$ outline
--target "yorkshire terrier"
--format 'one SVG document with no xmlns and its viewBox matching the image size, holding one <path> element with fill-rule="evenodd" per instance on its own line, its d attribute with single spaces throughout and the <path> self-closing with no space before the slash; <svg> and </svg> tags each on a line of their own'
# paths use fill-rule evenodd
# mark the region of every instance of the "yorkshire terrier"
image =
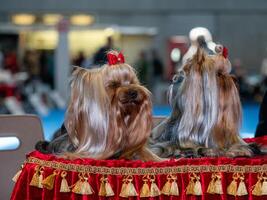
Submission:
<svg viewBox="0 0 267 200">
<path fill-rule="evenodd" d="M 245 156 L 251 157 L 258 149 L 252 145 L 246 144 L 239 135 L 239 129 L 241 122 L 242 113 L 238 90 L 233 76 L 229 74 L 231 70 L 231 63 L 227 58 L 228 50 L 218 44 L 215 48 L 217 55 L 207 55 L 202 49 L 198 49 L 195 55 L 189 60 L 185 64 L 173 78 L 173 82 L 169 90 L 169 102 L 172 108 L 171 116 L 167 118 L 153 130 L 150 143 L 150 149 L 156 154 L 161 157 L 189 157 L 212 156 L 226 156 L 230 157 Z"/>
<path fill-rule="evenodd" d="M 129 65 L 124 62 L 124 56 L 116 51 L 112 51 L 107 54 L 108 63 L 100 68 L 89 70 L 77 67 L 72 74 L 70 101 L 66 112 L 64 126 L 61 131 L 59 131 L 51 142 L 40 142 L 36 144 L 36 149 L 44 153 L 65 154 L 71 155 L 77 157 L 88 157 L 98 159 L 112 159 L 119 158 L 149 160 L 159 160 L 159 158 L 151 152 L 144 146 L 151 132 L 152 120 L 152 109 L 150 96 L 150 92 L 144 87 L 140 85 L 134 69 Z"/>
</svg>

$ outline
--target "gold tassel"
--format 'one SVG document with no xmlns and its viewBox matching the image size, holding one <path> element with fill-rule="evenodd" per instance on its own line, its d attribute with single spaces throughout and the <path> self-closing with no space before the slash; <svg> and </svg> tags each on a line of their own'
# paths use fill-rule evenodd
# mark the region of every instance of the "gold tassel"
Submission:
<svg viewBox="0 0 267 200">
<path fill-rule="evenodd" d="M 263 195 L 267 195 L 267 177 L 263 177 L 263 181 L 264 180 L 262 184 L 262 190 L 261 194 Z"/>
<path fill-rule="evenodd" d="M 20 169 L 15 175 L 12 179 L 13 182 L 17 182 L 18 179 L 21 173 L 24 166 L 25 165 L 21 165 Z"/>
<path fill-rule="evenodd" d="M 244 180 L 245 179 L 244 175 L 243 175 L 239 177 L 240 181 L 237 191 L 237 196 L 243 196 L 248 194 L 247 188 L 246 188 Z"/>
<path fill-rule="evenodd" d="M 196 175 L 195 174 L 196 181 L 194 185 L 194 187 L 193 194 L 196 195 L 202 195 L 202 189 L 200 181 L 200 177 Z"/>
<path fill-rule="evenodd" d="M 38 187 L 39 188 L 43 188 L 42 183 L 43 177 L 42 173 L 43 175 L 43 167 L 37 166 L 35 168 L 35 172 L 30 183 L 30 186 Z"/>
<path fill-rule="evenodd" d="M 196 178 L 190 175 L 190 180 L 188 185 L 186 189 L 186 193 L 187 195 L 194 194 L 194 188 L 195 182 L 194 181 L 195 179 Z"/>
<path fill-rule="evenodd" d="M 94 192 L 88 181 L 89 174 L 87 177 L 85 173 L 80 173 L 79 175 L 79 179 L 75 184 L 73 189 L 72 190 L 73 193 L 85 195 L 90 195 L 94 193 Z"/>
<path fill-rule="evenodd" d="M 128 182 L 126 190 L 126 193 L 127 197 L 138 196 L 138 195 L 133 183 L 132 184 L 133 179 L 134 178 L 130 175 L 129 174 L 127 178 Z"/>
<path fill-rule="evenodd" d="M 163 187 L 161 191 L 162 194 L 166 195 L 170 195 L 170 191 L 172 186 L 171 179 L 172 181 L 172 176 L 171 175 L 167 175 L 167 181 Z"/>
<path fill-rule="evenodd" d="M 16 183 L 22 171 L 23 170 L 19 170 L 12 179 L 12 181 Z"/>
<path fill-rule="evenodd" d="M 236 196 L 237 192 L 237 180 L 239 175 L 235 173 L 234 172 L 232 179 L 233 179 L 229 186 L 227 188 L 227 194 L 231 195 Z"/>
<path fill-rule="evenodd" d="M 127 194 L 127 186 L 128 182 L 127 178 L 123 178 L 122 182 L 123 182 L 121 189 L 121 191 L 119 195 L 121 197 L 127 198 L 128 197 Z"/>
<path fill-rule="evenodd" d="M 60 192 L 67 193 L 65 192 L 70 192 L 71 191 L 68 185 L 68 183 L 66 179 L 67 173 L 66 171 L 62 171 L 61 174 L 62 179 L 60 187 Z"/>
<path fill-rule="evenodd" d="M 223 194 L 223 189 L 221 180 L 221 176 L 219 173 L 215 175 L 217 179 L 214 184 L 214 193 L 217 194 Z"/>
<path fill-rule="evenodd" d="M 177 181 L 177 176 L 173 176 L 172 174 L 172 181 L 173 181 L 171 185 L 170 191 L 170 195 L 175 196 L 179 196 L 179 190 L 178 185 L 176 181 Z"/>
<path fill-rule="evenodd" d="M 150 197 L 150 189 L 149 188 L 147 175 L 144 175 L 143 178 L 143 185 L 140 192 L 140 196 L 141 198 L 146 197 Z"/>
<path fill-rule="evenodd" d="M 109 182 L 108 183 L 108 179 L 107 182 L 105 184 L 106 193 L 106 197 L 114 196 L 115 194 Z"/>
<path fill-rule="evenodd" d="M 211 177 L 211 180 L 209 184 L 207 189 L 207 193 L 212 194 L 216 193 L 215 192 L 215 183 L 216 175 L 213 173 Z"/>
<path fill-rule="evenodd" d="M 104 196 L 108 197 L 113 196 L 115 195 L 109 182 L 108 183 L 108 178 L 103 175 L 100 180 L 101 180 L 101 182 L 99 192 L 99 196 Z"/>
<path fill-rule="evenodd" d="M 254 186 L 252 186 L 252 194 L 256 196 L 261 196 L 262 192 L 262 181 L 263 177 L 262 179 L 262 173 L 257 175 L 258 179 L 258 180 Z"/>
<path fill-rule="evenodd" d="M 105 184 L 104 177 L 101 177 L 100 182 L 101 180 L 101 182 L 98 195 L 101 196 L 106 196 Z"/>
<path fill-rule="evenodd" d="M 59 172 L 58 170 L 54 170 L 53 172 L 54 173 L 45 178 L 42 182 L 43 187 L 49 190 L 52 190 L 54 188 L 54 184 L 56 175 L 60 174 L 59 173 Z"/>
<path fill-rule="evenodd" d="M 158 187 L 155 182 L 155 175 L 151 175 L 150 179 L 151 183 L 150 193 L 150 197 L 153 197 L 160 196 L 161 193 L 159 188 Z"/>
</svg>

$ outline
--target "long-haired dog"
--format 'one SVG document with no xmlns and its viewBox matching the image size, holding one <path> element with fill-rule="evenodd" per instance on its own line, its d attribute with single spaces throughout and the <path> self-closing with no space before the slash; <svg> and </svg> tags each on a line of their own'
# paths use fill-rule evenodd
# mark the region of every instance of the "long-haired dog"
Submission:
<svg viewBox="0 0 267 200">
<path fill-rule="evenodd" d="M 159 158 L 144 147 L 151 132 L 152 118 L 150 92 L 144 87 L 140 85 L 134 69 L 129 65 L 124 62 L 124 58 L 122 54 L 114 51 L 107 53 L 109 63 L 97 69 L 88 70 L 80 68 L 76 68 L 72 75 L 70 101 L 66 113 L 64 125 L 66 129 L 66 134 L 59 133 L 52 142 L 46 144 L 40 143 L 36 146 L 38 150 L 51 152 L 56 154 L 69 152 L 77 157 L 88 157 L 97 159 L 120 158 L 148 160 L 156 160 Z"/>
<path fill-rule="evenodd" d="M 231 157 L 242 156 L 253 156 L 252 148 L 243 141 L 239 135 L 239 129 L 241 121 L 241 105 L 238 91 L 236 86 L 234 77 L 228 73 L 231 71 L 231 65 L 227 57 L 227 50 L 221 46 L 216 46 L 216 55 L 208 56 L 202 49 L 198 49 L 192 59 L 188 60 L 185 64 L 173 78 L 173 82 L 169 90 L 169 101 L 172 108 L 171 116 L 166 119 L 152 131 L 152 138 L 150 142 L 150 147 L 152 151 L 161 157 L 182 156 L 188 157 L 195 156 L 227 156 Z"/>
</svg>

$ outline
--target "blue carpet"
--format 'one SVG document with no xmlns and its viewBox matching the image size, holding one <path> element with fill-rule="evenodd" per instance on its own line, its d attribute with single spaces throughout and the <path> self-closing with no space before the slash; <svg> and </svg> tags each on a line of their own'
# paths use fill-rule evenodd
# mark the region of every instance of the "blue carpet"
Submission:
<svg viewBox="0 0 267 200">
<path fill-rule="evenodd" d="M 259 105 L 254 103 L 245 103 L 243 106 L 243 121 L 241 129 L 241 136 L 244 137 L 253 137 L 256 127 L 258 119 Z M 42 117 L 41 118 L 43 124 L 45 135 L 45 139 L 49 141 L 52 137 L 54 132 L 58 129 L 59 129 L 63 122 L 64 118 L 64 110 L 54 110 L 50 112 L 48 116 Z M 153 115 L 169 116 L 171 110 L 169 106 L 154 106 L 153 111 Z"/>
</svg>

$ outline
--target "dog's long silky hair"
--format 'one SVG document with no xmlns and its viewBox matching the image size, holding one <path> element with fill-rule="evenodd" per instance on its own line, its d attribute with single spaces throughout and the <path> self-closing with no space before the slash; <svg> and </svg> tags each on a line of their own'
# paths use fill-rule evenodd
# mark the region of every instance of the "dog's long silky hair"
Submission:
<svg viewBox="0 0 267 200">
<path fill-rule="evenodd" d="M 102 74 L 100 69 L 87 70 L 82 68 L 77 67 L 74 71 L 72 75 L 71 86 L 71 94 L 68 108 L 65 117 L 65 126 L 67 131 L 69 135 L 70 140 L 76 149 L 74 153 L 80 155 L 89 156 L 93 158 L 98 158 L 102 156 L 103 152 L 109 152 L 107 148 L 107 143 L 109 120 L 109 115 L 108 111 L 110 108 L 110 103 L 104 86 Z"/>
<path fill-rule="evenodd" d="M 151 133 L 152 123 L 152 107 L 150 93 L 145 87 L 141 86 L 134 70 L 132 67 L 125 63 L 110 66 L 108 65 L 103 66 L 103 77 L 105 77 L 104 84 L 109 97 L 111 106 L 110 108 L 109 135 L 107 145 L 112 149 L 121 149 L 122 153 L 121 157 L 131 158 L 131 157 L 135 156 L 139 159 L 144 160 L 159 160 L 159 158 L 144 147 L 147 140 Z M 133 98 L 135 94 L 137 98 Z"/>
<path fill-rule="evenodd" d="M 229 60 L 225 58 L 222 54 L 223 48 L 221 45 L 217 45 L 215 49 L 217 53 L 217 55 L 212 56 L 215 62 L 216 71 L 217 71 L 216 77 L 218 88 L 218 99 L 219 97 L 218 108 L 219 108 L 217 121 L 212 131 L 213 144 L 214 144 L 216 148 L 226 150 L 225 155 L 230 157 L 239 156 L 252 156 L 253 154 L 252 150 L 242 139 L 239 134 L 239 129 L 241 125 L 242 117 L 242 110 L 236 80 L 234 76 L 230 74 L 231 70 L 231 64 Z"/>
<path fill-rule="evenodd" d="M 100 68 L 89 70 L 77 67 L 72 74 L 71 87 L 71 93 L 69 105 L 65 117 L 65 125 L 67 132 L 69 142 L 61 146 L 66 150 L 60 150 L 60 154 L 67 152 L 68 157 L 88 157 L 98 159 L 105 159 L 114 157 L 114 155 L 119 154 L 119 157 L 130 159 L 140 159 L 145 161 L 150 160 L 161 160 L 144 146 L 151 132 L 152 120 L 152 109 L 150 96 L 150 92 L 144 87 L 140 85 L 135 72 L 133 68 L 127 64 L 121 63 L 112 65 L 105 65 Z M 61 139 L 55 139 L 58 144 L 62 143 Z M 117 52 L 111 52 L 117 55 Z M 66 140 L 65 136 L 62 140 Z M 69 153 L 68 149 L 72 149 Z M 73 148 L 68 147 L 73 145 Z"/>
<path fill-rule="evenodd" d="M 176 97 L 178 101 L 178 106 L 182 115 L 179 124 L 176 124 L 175 128 L 177 132 L 177 137 L 175 140 L 179 141 L 179 145 L 184 148 L 192 147 L 192 145 L 199 144 L 206 146 L 210 143 L 210 132 L 213 126 L 216 121 L 218 111 L 217 102 L 217 94 L 218 94 L 216 82 L 216 72 L 214 69 L 214 61 L 211 59 L 205 59 L 204 55 L 204 51 L 199 51 L 194 58 L 185 65 L 183 69 L 185 73 L 185 77 L 183 87 L 180 92 L 180 98 Z"/>
<path fill-rule="evenodd" d="M 241 155 L 250 156 L 251 152 L 239 136 L 239 128 L 241 121 L 241 105 L 238 92 L 233 77 L 229 74 L 230 70 L 230 62 L 222 56 L 220 51 L 217 55 L 209 56 L 201 49 L 198 49 L 196 55 L 183 66 L 175 77 L 169 91 L 169 98 L 172 108 L 171 116 L 164 121 L 157 127 L 153 130 L 152 135 L 151 149 L 157 154 L 162 157 L 168 157 L 176 154 L 180 154 L 183 149 L 199 150 L 201 148 L 211 149 L 203 154 L 216 156 L 226 154 L 229 156 L 236 156 Z"/>
</svg>

